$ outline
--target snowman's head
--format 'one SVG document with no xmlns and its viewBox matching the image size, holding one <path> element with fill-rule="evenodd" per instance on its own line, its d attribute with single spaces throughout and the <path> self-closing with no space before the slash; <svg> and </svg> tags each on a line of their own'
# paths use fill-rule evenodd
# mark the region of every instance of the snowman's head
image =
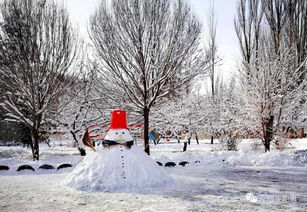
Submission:
<svg viewBox="0 0 307 212">
<path fill-rule="evenodd" d="M 114 141 L 118 143 L 123 143 L 131 141 L 133 141 L 133 139 L 127 127 L 127 125 L 126 112 L 122 110 L 114 110 L 111 115 L 111 119 L 110 128 L 105 138 L 105 140 Z"/>
<path fill-rule="evenodd" d="M 105 138 L 105 140 L 116 141 L 114 142 L 121 143 L 125 143 L 131 141 L 133 141 L 133 139 L 128 129 L 110 129 L 107 134 Z"/>
</svg>

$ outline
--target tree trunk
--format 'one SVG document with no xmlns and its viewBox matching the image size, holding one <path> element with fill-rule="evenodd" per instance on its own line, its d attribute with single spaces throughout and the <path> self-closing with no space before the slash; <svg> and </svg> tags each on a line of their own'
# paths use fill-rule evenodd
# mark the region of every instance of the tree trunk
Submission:
<svg viewBox="0 0 307 212">
<path fill-rule="evenodd" d="M 265 152 L 269 152 L 270 150 L 270 143 L 266 141 L 264 141 L 265 151 Z"/>
<path fill-rule="evenodd" d="M 199 143 L 198 136 L 196 132 L 195 134 L 195 138 L 198 145 Z"/>
<path fill-rule="evenodd" d="M 211 144 L 213 144 L 214 138 L 215 137 L 211 136 Z"/>
<path fill-rule="evenodd" d="M 34 162 L 35 160 L 39 160 L 39 131 L 37 129 L 33 128 L 31 130 L 31 138 L 32 140 L 31 145 L 33 158 Z"/>
<path fill-rule="evenodd" d="M 179 144 L 180 142 L 180 140 L 177 135 L 176 138 L 178 142 Z"/>
<path fill-rule="evenodd" d="M 270 150 L 270 144 L 273 139 L 273 130 L 274 116 L 271 115 L 266 121 L 265 123 L 265 127 L 264 140 L 263 142 L 265 147 L 265 152 L 271 151 Z"/>
<path fill-rule="evenodd" d="M 78 151 L 79 150 L 81 156 L 86 156 L 86 153 L 85 149 L 84 149 L 80 147 L 78 147 Z"/>
<path fill-rule="evenodd" d="M 154 145 L 157 145 L 156 141 L 154 140 L 153 139 Z"/>
<path fill-rule="evenodd" d="M 160 136 L 157 141 L 157 143 L 158 145 L 161 138 Z"/>
<path fill-rule="evenodd" d="M 81 156 L 85 156 L 86 154 L 86 150 L 82 148 L 79 144 L 78 140 L 77 139 L 76 133 L 75 132 L 71 130 L 72 131 L 70 131 L 75 141 L 78 146 L 78 150 L 79 150 Z"/>
<path fill-rule="evenodd" d="M 144 151 L 149 155 L 150 155 L 149 142 L 148 129 L 149 131 L 149 110 L 146 106 L 144 109 L 144 115 L 143 113 L 144 119 Z"/>
<path fill-rule="evenodd" d="M 187 149 L 187 141 L 184 142 L 183 152 L 185 152 Z"/>
</svg>

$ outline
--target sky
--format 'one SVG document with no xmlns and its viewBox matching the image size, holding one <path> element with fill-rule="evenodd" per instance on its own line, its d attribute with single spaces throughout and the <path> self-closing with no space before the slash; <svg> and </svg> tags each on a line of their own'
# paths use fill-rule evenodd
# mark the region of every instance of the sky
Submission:
<svg viewBox="0 0 307 212">
<path fill-rule="evenodd" d="M 212 1 L 214 4 L 215 14 L 217 18 L 217 38 L 218 56 L 222 59 L 219 68 L 223 73 L 227 77 L 231 72 L 235 71 L 237 62 L 240 57 L 238 42 L 235 31 L 234 26 L 234 19 L 236 11 L 236 4 L 237 0 L 190 0 L 191 6 L 194 11 L 199 17 L 203 24 L 203 35 L 205 44 L 207 40 L 206 32 L 208 31 L 208 19 Z"/>
<path fill-rule="evenodd" d="M 190 3 L 193 12 L 195 12 L 203 24 L 203 42 L 206 43 L 207 38 L 206 33 L 210 8 L 210 4 L 213 2 L 218 21 L 217 26 L 217 36 L 218 56 L 222 59 L 221 63 L 217 69 L 222 74 L 224 79 L 229 78 L 236 70 L 236 65 L 240 55 L 238 43 L 234 28 L 234 20 L 236 9 L 236 4 L 237 0 L 188 0 Z M 62 0 L 64 4 L 70 13 L 71 19 L 74 25 L 79 28 L 79 31 L 82 36 L 86 36 L 87 32 L 87 28 L 90 16 L 92 15 L 97 8 L 101 0 Z"/>
</svg>

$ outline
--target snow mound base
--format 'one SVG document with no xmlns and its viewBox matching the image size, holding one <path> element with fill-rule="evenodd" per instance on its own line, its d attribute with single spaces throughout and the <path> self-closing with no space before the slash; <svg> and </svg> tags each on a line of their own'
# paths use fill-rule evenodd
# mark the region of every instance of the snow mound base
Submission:
<svg viewBox="0 0 307 212">
<path fill-rule="evenodd" d="M 172 180 L 167 173 L 153 160 L 143 151 L 134 144 L 130 149 L 120 146 L 113 147 L 109 149 L 103 148 L 97 150 L 97 152 L 90 152 L 65 180 L 64 183 L 79 190 L 88 191 L 101 191 L 110 192 L 119 191 L 128 192 L 145 189 L 149 187 L 155 187 L 164 185 Z"/>
</svg>

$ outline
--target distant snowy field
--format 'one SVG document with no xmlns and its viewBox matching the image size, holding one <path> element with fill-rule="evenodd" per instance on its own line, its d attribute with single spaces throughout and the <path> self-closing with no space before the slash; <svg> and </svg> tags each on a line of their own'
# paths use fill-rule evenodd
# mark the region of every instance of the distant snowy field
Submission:
<svg viewBox="0 0 307 212">
<path fill-rule="evenodd" d="M 239 144 L 238 151 L 232 152 L 222 151 L 218 143 L 211 145 L 208 140 L 202 140 L 198 146 L 195 141 L 191 141 L 191 145 L 188 145 L 187 152 L 182 153 L 183 143 L 179 144 L 175 141 L 165 142 L 155 146 L 151 144 L 151 157 L 164 164 L 168 162 L 176 162 L 176 167 L 164 168 L 175 181 L 161 188 L 150 188 L 138 192 L 128 193 L 100 193 L 78 191 L 63 184 L 64 179 L 83 158 L 68 140 L 55 140 L 51 142 L 51 147 L 40 145 L 41 158 L 39 162 L 32 162 L 30 149 L 14 146 L 8 147 L 0 146 L 0 165 L 6 165 L 10 166 L 10 171 L 0 171 L 0 211 L 132 211 L 227 211 L 231 210 L 242 211 L 252 211 L 256 210 L 265 211 L 279 210 L 288 211 L 307 211 L 307 150 L 307 139 L 291 140 L 288 149 L 281 151 L 273 150 L 269 153 L 262 153 L 261 149 L 255 148 L 255 141 L 245 140 Z M 39 170 L 38 167 L 43 164 L 50 164 L 56 167 L 64 163 L 70 163 L 74 167 L 58 170 Z M 31 165 L 36 171 L 16 171 L 19 166 L 24 164 Z M 190 162 L 184 167 L 180 167 L 178 163 L 184 161 Z"/>
</svg>

